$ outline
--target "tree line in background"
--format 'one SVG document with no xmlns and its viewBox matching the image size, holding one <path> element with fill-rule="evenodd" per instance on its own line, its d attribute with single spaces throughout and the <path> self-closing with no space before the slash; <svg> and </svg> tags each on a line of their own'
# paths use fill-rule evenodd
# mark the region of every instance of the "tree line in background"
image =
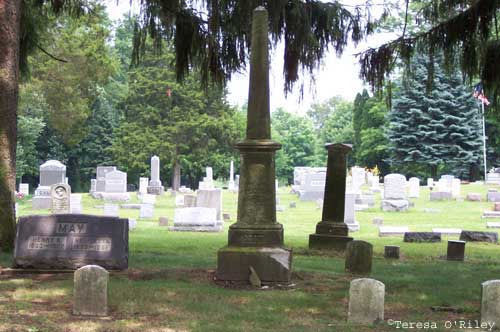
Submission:
<svg viewBox="0 0 500 332">
<path fill-rule="evenodd" d="M 127 172 L 131 183 L 137 183 L 140 176 L 149 176 L 149 160 L 154 153 L 161 158 L 162 179 L 171 186 L 173 174 L 180 171 L 182 183 L 195 187 L 206 166 L 212 166 L 216 177 L 227 178 L 230 159 L 234 160 L 238 169 L 239 157 L 232 145 L 244 136 L 246 109 L 231 107 L 225 99 L 225 91 L 214 85 L 202 87 L 198 73 L 188 74 L 182 84 L 176 81 L 173 46 L 166 44 L 160 50 L 149 40 L 139 66 L 130 67 L 134 32 L 134 21 L 130 18 L 123 19 L 115 26 L 108 20 L 103 7 L 97 5 L 92 16 L 53 18 L 48 24 L 47 33 L 52 39 L 46 52 L 57 55 L 58 61 L 39 51 L 30 58 L 31 79 L 21 85 L 18 123 L 17 172 L 18 180 L 36 185 L 39 165 L 49 159 L 58 159 L 68 166 L 68 176 L 74 191 L 87 191 L 97 165 L 115 165 Z M 381 173 L 400 172 L 409 176 L 434 177 L 442 173 L 452 173 L 464 179 L 477 179 L 480 175 L 482 148 L 478 106 L 472 97 L 471 89 L 463 85 L 459 73 L 446 73 L 441 69 L 439 57 L 434 58 L 434 84 L 431 90 L 427 90 L 427 70 L 430 60 L 420 55 L 413 60 L 412 75 L 400 75 L 389 85 L 393 100 L 389 108 L 387 94 L 371 95 L 365 90 L 359 93 L 353 102 L 335 96 L 324 102 L 315 104 L 303 115 L 293 114 L 279 108 L 272 113 L 273 138 L 284 145 L 276 155 L 276 172 L 281 182 L 292 183 L 294 166 L 326 166 L 325 142 L 340 142 L 354 144 L 349 164 L 379 169 Z M 487 117 L 487 129 L 490 137 L 488 154 L 490 165 L 496 165 L 500 154 L 499 123 L 494 117 Z"/>
</svg>

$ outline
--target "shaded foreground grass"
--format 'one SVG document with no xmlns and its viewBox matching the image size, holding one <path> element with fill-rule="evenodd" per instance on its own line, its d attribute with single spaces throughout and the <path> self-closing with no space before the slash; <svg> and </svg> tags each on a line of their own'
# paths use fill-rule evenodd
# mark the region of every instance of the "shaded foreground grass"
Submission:
<svg viewBox="0 0 500 332">
<path fill-rule="evenodd" d="M 481 202 L 428 202 L 428 191 L 422 190 L 413 210 L 403 213 L 383 213 L 377 208 L 355 213 L 361 225 L 361 232 L 351 234 L 356 238 L 370 241 L 374 246 L 374 262 L 371 277 L 383 282 L 386 286 L 385 322 L 369 327 L 354 326 L 346 323 L 349 281 L 356 277 L 345 273 L 343 257 L 334 253 L 312 252 L 307 249 L 308 235 L 314 232 L 314 226 L 321 218 L 315 202 L 300 202 L 283 188 L 280 194 L 281 205 L 287 207 L 286 211 L 278 214 L 278 220 L 284 224 L 286 244 L 295 250 L 293 286 L 258 290 L 236 289 L 215 283 L 213 279 L 217 250 L 227 244 L 227 231 L 219 234 L 195 233 L 173 233 L 156 225 L 159 215 L 173 216 L 174 199 L 166 195 L 159 199 L 155 211 L 155 219 L 138 221 L 138 228 L 130 233 L 130 272 L 111 275 L 109 290 L 110 317 L 103 319 L 84 319 L 72 316 L 72 275 L 59 275 L 54 278 L 0 276 L 0 331 L 280 331 L 395 331 L 402 330 L 388 324 L 389 320 L 399 320 L 407 322 L 434 322 L 438 328 L 432 331 L 465 331 L 458 328 L 445 329 L 445 322 L 451 321 L 479 319 L 480 284 L 489 279 L 500 279 L 499 245 L 468 243 L 466 247 L 466 263 L 448 262 L 442 259 L 446 252 L 446 238 L 439 244 L 403 244 L 401 237 L 379 238 L 377 228 L 370 223 L 373 216 L 383 216 L 385 225 L 406 225 L 415 231 L 429 231 L 434 227 L 449 227 L 476 230 L 486 230 L 481 211 L 490 207 L 491 203 Z M 399 261 L 384 260 L 382 247 L 388 244 L 400 245 L 404 258 Z M 234 221 L 236 214 L 236 195 L 224 192 L 224 210 L 230 213 Z M 85 213 L 97 214 L 102 212 L 93 206 L 102 204 L 86 196 L 83 200 Z M 453 306 L 463 309 L 463 313 L 433 312 L 431 306 Z M 485 193 L 488 187 L 476 185 L 463 186 L 463 191 Z M 21 202 L 20 209 L 21 215 L 32 213 L 29 202 Z M 138 210 L 121 210 L 121 216 L 137 218 Z M 8 267 L 11 259 L 10 255 L 0 254 L 0 265 Z M 439 213 L 424 213 L 423 208 L 439 209 Z M 297 209 L 287 208 L 290 201 L 297 201 Z"/>
</svg>

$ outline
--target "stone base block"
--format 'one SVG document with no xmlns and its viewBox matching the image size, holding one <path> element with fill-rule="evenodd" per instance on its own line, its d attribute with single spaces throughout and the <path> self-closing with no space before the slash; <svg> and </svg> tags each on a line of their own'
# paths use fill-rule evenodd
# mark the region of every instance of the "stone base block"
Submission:
<svg viewBox="0 0 500 332">
<path fill-rule="evenodd" d="M 52 204 L 52 200 L 50 196 L 34 196 L 32 200 L 32 209 L 50 209 Z"/>
<path fill-rule="evenodd" d="M 299 191 L 299 199 L 302 201 L 315 201 L 319 199 L 323 199 L 324 195 L 324 191 Z"/>
<path fill-rule="evenodd" d="M 130 200 L 130 194 L 128 193 L 111 193 L 99 192 L 95 192 L 91 194 L 93 198 L 107 201 L 116 202 L 126 202 Z"/>
<path fill-rule="evenodd" d="M 353 237 L 344 236 L 340 236 L 324 234 L 310 234 L 309 239 L 309 249 L 327 249 L 340 250 L 342 251 L 346 249 L 347 243 L 353 240 Z"/>
<path fill-rule="evenodd" d="M 216 277 L 220 280 L 237 281 L 249 281 L 250 267 L 253 267 L 261 281 L 270 283 L 279 282 L 289 283 L 291 279 L 292 265 L 292 251 L 288 249 L 276 247 L 277 248 L 263 247 L 233 247 L 230 246 L 219 249 L 218 253 L 218 257 Z"/>
<path fill-rule="evenodd" d="M 164 192 L 164 187 L 162 186 L 148 186 L 147 188 L 147 192 L 148 194 L 157 195 L 162 195 Z"/>
</svg>

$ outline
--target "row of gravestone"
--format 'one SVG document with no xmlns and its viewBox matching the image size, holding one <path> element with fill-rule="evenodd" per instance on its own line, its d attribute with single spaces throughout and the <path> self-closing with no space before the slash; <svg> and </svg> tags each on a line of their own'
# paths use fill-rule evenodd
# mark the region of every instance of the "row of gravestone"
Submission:
<svg viewBox="0 0 500 332">
<path fill-rule="evenodd" d="M 385 285 L 381 282 L 377 280 L 368 278 L 360 278 L 351 280 L 349 292 L 348 317 L 348 321 L 352 323 L 366 325 L 383 322 L 385 318 L 384 316 L 385 296 Z M 489 280 L 481 284 L 481 306 L 480 311 L 481 315 L 480 322 L 474 322 L 475 328 L 490 331 L 500 324 L 500 303 L 498 300 L 500 297 L 500 280 Z M 425 326 L 417 326 L 414 324 L 411 326 L 405 322 L 391 320 L 389 324 L 398 329 L 426 329 Z M 427 328 L 438 328 L 434 327 L 430 326 Z"/>
<path fill-rule="evenodd" d="M 102 267 L 95 265 L 89 265 L 76 270 L 74 274 L 73 309 L 73 314 L 81 316 L 95 316 L 100 317 L 108 315 L 108 291 L 109 273 Z M 365 278 L 358 278 L 350 281 L 347 321 L 356 324 L 368 325 L 384 321 L 385 305 L 385 284 L 375 279 Z M 500 323 L 500 303 L 498 299 L 500 296 L 500 280 L 489 280 L 481 284 L 482 289 L 481 304 L 481 328 L 492 328 Z"/>
</svg>

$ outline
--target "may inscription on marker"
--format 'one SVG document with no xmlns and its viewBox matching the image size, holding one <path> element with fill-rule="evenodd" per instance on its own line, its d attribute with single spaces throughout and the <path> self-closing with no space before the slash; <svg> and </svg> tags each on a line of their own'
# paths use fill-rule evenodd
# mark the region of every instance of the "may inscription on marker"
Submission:
<svg viewBox="0 0 500 332">
<path fill-rule="evenodd" d="M 115 217 L 71 214 L 43 215 L 20 217 L 17 229 L 14 256 L 14 266 L 22 268 L 53 269 L 76 269 L 82 266 L 94 264 L 99 265 L 106 269 L 115 269 L 122 270 L 128 268 L 128 220 Z"/>
</svg>

